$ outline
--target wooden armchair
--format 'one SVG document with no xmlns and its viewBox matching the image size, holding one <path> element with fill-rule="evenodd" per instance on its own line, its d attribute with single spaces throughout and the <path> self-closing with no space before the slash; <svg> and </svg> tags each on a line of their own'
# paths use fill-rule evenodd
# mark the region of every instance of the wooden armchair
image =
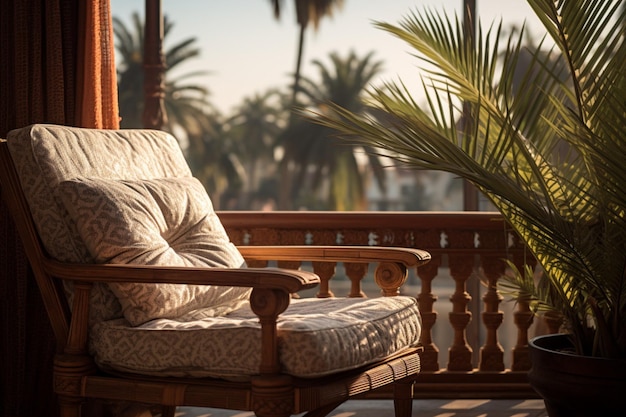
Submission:
<svg viewBox="0 0 626 417">
<path fill-rule="evenodd" d="M 398 294 L 409 270 L 430 260 L 428 252 L 401 248 L 321 246 L 275 247 L 235 247 L 229 240 L 202 186 L 193 178 L 175 138 L 163 132 L 144 130 L 105 131 L 48 125 L 35 125 L 10 132 L 6 141 L 0 141 L 0 165 L 1 193 L 16 223 L 44 301 L 59 346 L 52 374 L 62 417 L 80 416 L 85 404 L 94 399 L 159 406 L 163 416 L 173 416 L 178 405 L 253 411 L 259 417 L 283 417 L 305 412 L 307 416 L 324 416 L 349 398 L 392 383 L 396 416 L 411 417 L 413 381 L 420 368 L 419 345 L 421 323 L 415 299 Z M 290 260 L 322 262 L 379 263 L 375 278 L 386 297 L 367 299 L 296 299 L 291 295 L 319 284 L 316 274 L 301 270 L 246 267 L 244 259 L 251 265 L 264 260 Z"/>
</svg>

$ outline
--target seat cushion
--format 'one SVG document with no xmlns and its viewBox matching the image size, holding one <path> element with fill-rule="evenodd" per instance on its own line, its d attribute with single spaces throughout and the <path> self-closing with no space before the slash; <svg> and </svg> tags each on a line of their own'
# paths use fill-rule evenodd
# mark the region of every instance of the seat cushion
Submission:
<svg viewBox="0 0 626 417">
<path fill-rule="evenodd" d="M 91 332 L 91 347 L 99 367 L 137 373 L 186 377 L 215 377 L 231 379 L 247 378 L 259 372 L 261 332 L 258 318 L 245 306 L 223 317 L 195 319 L 193 313 L 176 319 L 158 319 L 137 327 L 132 327 L 123 319 L 99 323 Z M 378 361 L 404 348 L 417 345 L 420 337 L 421 323 L 416 301 L 413 297 L 400 296 L 365 299 L 345 298 L 313 299 L 295 299 L 280 317 L 278 322 L 279 360 L 285 372 L 298 377 L 316 377 L 355 368 Z"/>
<path fill-rule="evenodd" d="M 89 252 L 98 263 L 237 268 L 244 266 L 243 257 L 229 239 L 213 208 L 210 200 L 202 184 L 192 177 L 142 180 L 116 180 L 97 178 L 77 178 L 59 183 L 59 194 Z M 237 308 L 249 297 L 250 288 L 200 285 L 137 283 L 111 283 L 110 286 L 122 305 L 124 317 L 135 326 L 156 318 L 174 318 L 198 309 L 218 315 L 224 314 Z"/>
</svg>

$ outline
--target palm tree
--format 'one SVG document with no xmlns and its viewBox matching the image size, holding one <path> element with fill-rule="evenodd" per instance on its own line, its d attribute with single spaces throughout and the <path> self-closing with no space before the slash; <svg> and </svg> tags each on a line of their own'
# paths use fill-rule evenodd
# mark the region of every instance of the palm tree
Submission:
<svg viewBox="0 0 626 417">
<path fill-rule="evenodd" d="M 294 0 L 297 22 L 300 28 L 296 67 L 294 75 L 294 79 L 292 101 L 292 106 L 296 105 L 296 96 L 298 91 L 301 74 L 301 64 L 303 55 L 305 32 L 311 22 L 317 31 L 321 19 L 327 16 L 331 17 L 334 11 L 343 7 L 344 0 Z M 284 0 L 270 0 L 274 9 L 274 15 L 279 20 L 281 13 L 281 6 Z"/>
<path fill-rule="evenodd" d="M 328 185 L 328 208 L 335 210 L 365 209 L 365 185 L 356 154 L 361 148 L 337 143 L 333 136 L 334 131 L 312 123 L 305 119 L 299 118 L 283 133 L 281 144 L 284 148 L 284 157 L 281 164 L 293 166 L 289 174 L 294 178 L 293 188 L 307 196 L 321 189 L 322 185 Z M 304 97 L 303 104 L 309 108 L 323 111 L 329 101 L 338 103 L 356 113 L 362 113 L 365 108 L 361 99 L 366 87 L 381 70 L 382 62 L 373 60 L 373 52 L 361 59 L 352 51 L 344 58 L 335 53 L 329 54 L 332 66 L 328 69 L 320 60 L 314 60 L 313 64 L 318 68 L 321 81 L 313 80 L 304 76 L 299 90 Z M 373 173 L 379 185 L 384 189 L 384 169 L 378 157 L 368 152 L 369 169 Z"/>
<path fill-rule="evenodd" d="M 241 154 L 247 175 L 245 191 L 247 195 L 243 199 L 246 200 L 254 190 L 258 189 L 260 181 L 275 174 L 277 165 L 275 154 L 277 143 L 277 138 L 286 125 L 287 112 L 281 102 L 281 98 L 278 90 L 271 89 L 264 93 L 245 98 L 243 103 L 235 110 L 236 114 L 227 120 L 231 140 L 238 142 L 242 151 Z M 249 207 L 249 201 L 240 201 L 241 207 Z"/>
<path fill-rule="evenodd" d="M 173 70 L 189 60 L 199 55 L 200 51 L 195 45 L 196 38 L 189 38 L 168 49 L 165 53 L 166 72 L 165 91 L 165 105 L 168 116 L 168 124 L 163 128 L 171 132 L 175 126 L 181 127 L 190 135 L 194 137 L 200 136 L 202 132 L 212 129 L 204 115 L 211 106 L 207 98 L 209 93 L 206 87 L 187 82 L 190 79 L 206 73 L 194 72 L 184 74 L 176 78 L 166 77 Z M 142 127 L 143 99 L 143 44 L 144 24 L 137 12 L 132 15 L 132 30 L 128 29 L 118 17 L 113 18 L 116 48 L 121 57 L 118 73 L 119 105 L 122 118 L 121 125 L 124 128 Z M 164 32 L 165 38 L 172 31 L 173 24 L 165 17 Z"/>
<path fill-rule="evenodd" d="M 215 209 L 219 209 L 223 206 L 228 204 L 224 197 L 230 195 L 235 196 L 239 194 L 246 180 L 246 173 L 239 156 L 244 153 L 241 147 L 241 142 L 234 140 L 227 128 L 227 124 L 218 114 L 204 114 L 201 123 L 210 125 L 210 130 L 189 134 L 186 158 L 195 176 L 202 182 L 211 198 Z"/>
<path fill-rule="evenodd" d="M 128 30 L 121 20 L 114 16 L 113 19 L 116 42 L 116 49 L 121 59 L 118 65 L 118 98 L 119 102 L 122 127 L 142 127 L 141 117 L 142 113 L 143 91 L 143 25 L 137 13 L 132 15 L 133 31 Z"/>
<path fill-rule="evenodd" d="M 207 100 L 208 92 L 207 88 L 188 82 L 193 78 L 206 73 L 202 72 L 189 72 L 175 78 L 167 76 L 176 68 L 200 54 L 200 50 L 195 46 L 196 38 L 188 38 L 168 49 L 165 53 L 166 71 L 164 104 L 168 115 L 168 120 L 164 129 L 172 132 L 177 127 L 183 129 L 184 134 L 177 132 L 187 160 L 195 176 L 199 178 L 212 197 L 215 206 L 219 207 L 222 195 L 228 191 L 240 189 L 245 180 L 245 172 L 238 157 L 241 153 L 229 134 L 225 130 L 225 122 Z M 120 111 L 123 128 L 136 128 L 143 127 L 142 117 L 144 96 L 143 87 L 143 40 L 144 32 L 143 23 L 138 14 L 134 13 L 132 17 L 132 30 L 129 30 L 119 18 L 114 17 L 114 31 L 116 39 L 116 47 L 122 58 L 119 68 L 118 82 Z M 171 32 L 173 25 L 165 16 L 164 29 L 165 38 Z"/>
</svg>

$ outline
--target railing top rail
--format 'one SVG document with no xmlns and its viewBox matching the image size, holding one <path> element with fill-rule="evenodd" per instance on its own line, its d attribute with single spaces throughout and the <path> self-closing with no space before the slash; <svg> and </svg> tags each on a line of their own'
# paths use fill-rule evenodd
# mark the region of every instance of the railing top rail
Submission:
<svg viewBox="0 0 626 417">
<path fill-rule="evenodd" d="M 312 228 L 326 227 L 335 228 L 349 228 L 372 227 L 382 223 L 384 228 L 403 229 L 411 228 L 416 229 L 496 230 L 503 230 L 504 220 L 499 212 L 470 212 L 466 211 L 444 212 L 401 212 L 397 211 L 369 212 L 352 211 L 348 212 L 328 211 L 219 211 L 218 216 L 232 227 L 253 227 L 262 228 L 301 229 L 305 218 L 307 225 Z"/>
<path fill-rule="evenodd" d="M 222 222 L 236 244 L 252 245 L 321 244 L 399 246 L 428 250 L 431 254 L 446 253 L 502 254 L 517 252 L 525 252 L 524 245 L 498 212 L 375 212 L 294 211 L 220 211 L 218 214 Z"/>
</svg>

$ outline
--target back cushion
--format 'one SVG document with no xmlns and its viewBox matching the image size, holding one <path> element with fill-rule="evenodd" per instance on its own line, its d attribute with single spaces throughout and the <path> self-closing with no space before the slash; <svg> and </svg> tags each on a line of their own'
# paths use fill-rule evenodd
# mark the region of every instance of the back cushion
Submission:
<svg viewBox="0 0 626 417">
<path fill-rule="evenodd" d="M 91 255 L 100 263 L 209 267 L 242 267 L 244 261 L 238 250 L 229 240 L 201 183 L 193 177 L 144 180 L 117 180 L 80 178 L 62 182 L 59 189 L 61 197 Z M 238 308 L 248 298 L 249 288 L 166 284 L 115 283 L 109 285 L 120 301 L 125 318 L 134 326 L 156 318 L 175 318 L 201 308 L 210 315 L 224 314 Z"/>
<path fill-rule="evenodd" d="M 60 261 L 81 263 L 94 261 L 59 197 L 59 183 L 81 176 L 87 177 L 130 180 L 168 178 L 191 177 L 191 172 L 176 139 L 166 132 L 151 130 L 100 130 L 41 124 L 37 124 L 9 132 L 7 142 L 36 226 L 44 247 L 50 256 Z M 96 284 L 92 292 L 92 307 L 90 311 L 92 322 L 122 317 L 120 304 L 107 285 Z"/>
</svg>

